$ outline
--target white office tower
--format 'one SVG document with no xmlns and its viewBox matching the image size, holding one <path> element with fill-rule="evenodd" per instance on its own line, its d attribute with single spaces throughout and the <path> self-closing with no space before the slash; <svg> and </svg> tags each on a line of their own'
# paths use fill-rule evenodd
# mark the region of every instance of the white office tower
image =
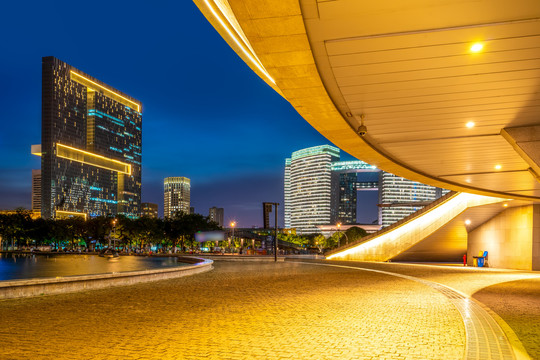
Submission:
<svg viewBox="0 0 540 360">
<path fill-rule="evenodd" d="M 380 209 L 380 218 L 382 222 L 382 226 L 385 227 L 394 223 L 415 212 L 432 201 L 441 196 L 441 189 L 435 187 L 410 180 L 385 172 L 381 172 L 379 180 L 379 201 L 382 206 Z"/>
<path fill-rule="evenodd" d="M 338 148 L 327 145 L 322 145 L 293 152 L 291 158 L 286 160 L 285 175 L 285 204 L 284 208 L 285 218 L 285 227 L 296 229 L 297 234 L 307 234 L 320 232 L 316 225 L 333 223 L 336 217 L 336 207 L 333 201 L 331 167 L 332 162 L 339 160 L 340 152 Z"/>
</svg>

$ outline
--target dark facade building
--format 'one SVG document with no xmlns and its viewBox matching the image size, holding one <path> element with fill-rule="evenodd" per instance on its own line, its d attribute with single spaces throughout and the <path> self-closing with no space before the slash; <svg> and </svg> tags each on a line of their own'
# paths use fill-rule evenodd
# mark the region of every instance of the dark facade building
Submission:
<svg viewBox="0 0 540 360">
<path fill-rule="evenodd" d="M 121 214 L 131 218 L 139 217 L 141 210 L 141 187 L 142 125 L 141 103 L 137 100 L 53 57 L 43 57 L 42 62 L 42 180 L 42 216 L 46 218 L 54 218 L 73 215 L 96 216 Z"/>
<path fill-rule="evenodd" d="M 215 207 L 210 208 L 209 211 L 209 218 L 210 220 L 215 222 L 221 227 L 223 227 L 224 223 L 224 209 L 222 208 L 218 208 L 214 206 Z"/>
<path fill-rule="evenodd" d="M 31 199 L 32 211 L 37 214 L 41 214 L 41 170 L 32 170 L 32 189 L 31 194 L 32 198 Z"/>
<path fill-rule="evenodd" d="M 152 203 L 142 203 L 141 206 L 141 216 L 143 217 L 147 217 L 157 219 L 158 217 L 158 204 Z"/>
</svg>

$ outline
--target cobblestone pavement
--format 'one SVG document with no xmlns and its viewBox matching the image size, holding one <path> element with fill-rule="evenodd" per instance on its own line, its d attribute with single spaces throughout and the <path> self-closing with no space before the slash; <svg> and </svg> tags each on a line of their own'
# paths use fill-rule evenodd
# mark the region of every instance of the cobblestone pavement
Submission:
<svg viewBox="0 0 540 360">
<path fill-rule="evenodd" d="M 498 314 L 513 330 L 519 338 L 527 351 L 533 359 L 540 359 L 540 279 L 519 280 L 490 286 L 474 294 L 474 298 L 485 304 Z"/>
<path fill-rule="evenodd" d="M 326 263 L 358 266 L 364 268 L 393 272 L 431 281 L 448 286 L 476 299 L 491 309 L 507 323 L 517 336 L 532 359 L 540 359 L 540 272 L 533 272 L 497 269 L 486 269 L 466 267 L 428 266 L 398 263 L 376 263 L 330 261 Z"/>
<path fill-rule="evenodd" d="M 351 269 L 308 265 L 291 262 L 269 263 L 242 263 L 216 262 L 214 271 L 189 277 L 93 291 L 26 299 L 0 301 L 0 359 L 420 359 L 461 359 L 465 352 L 465 334 L 462 319 L 455 307 L 440 292 L 417 282 L 382 274 Z"/>
</svg>

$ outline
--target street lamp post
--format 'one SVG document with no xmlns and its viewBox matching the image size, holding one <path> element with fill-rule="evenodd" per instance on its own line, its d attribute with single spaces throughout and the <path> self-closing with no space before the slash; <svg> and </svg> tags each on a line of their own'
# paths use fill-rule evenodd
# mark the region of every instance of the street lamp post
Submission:
<svg viewBox="0 0 540 360">
<path fill-rule="evenodd" d="M 232 235 L 230 239 L 229 237 L 229 252 L 231 252 L 231 239 L 234 240 L 234 231 L 236 224 L 235 220 L 234 222 L 233 220 L 230 224 L 230 225 L 232 229 Z"/>
</svg>

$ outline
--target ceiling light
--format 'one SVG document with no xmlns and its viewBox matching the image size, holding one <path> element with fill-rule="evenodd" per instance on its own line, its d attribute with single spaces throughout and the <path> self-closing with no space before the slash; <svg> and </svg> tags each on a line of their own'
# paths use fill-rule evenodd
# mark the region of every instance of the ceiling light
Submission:
<svg viewBox="0 0 540 360">
<path fill-rule="evenodd" d="M 471 224 L 471 220 L 470 219 L 466 219 L 465 221 L 465 225 L 470 225 Z"/>
<path fill-rule="evenodd" d="M 504 203 L 503 205 L 504 207 L 508 207 L 508 203 Z"/>
<path fill-rule="evenodd" d="M 475 43 L 470 47 L 470 51 L 474 53 L 477 53 L 483 50 L 483 44 L 481 43 Z"/>
<path fill-rule="evenodd" d="M 470 121 L 466 123 L 466 127 L 469 128 L 471 128 L 475 126 L 475 123 L 472 121 Z"/>
<path fill-rule="evenodd" d="M 501 170 L 502 166 L 503 165 L 498 164 L 496 165 L 495 166 L 496 171 L 497 170 Z"/>
</svg>

